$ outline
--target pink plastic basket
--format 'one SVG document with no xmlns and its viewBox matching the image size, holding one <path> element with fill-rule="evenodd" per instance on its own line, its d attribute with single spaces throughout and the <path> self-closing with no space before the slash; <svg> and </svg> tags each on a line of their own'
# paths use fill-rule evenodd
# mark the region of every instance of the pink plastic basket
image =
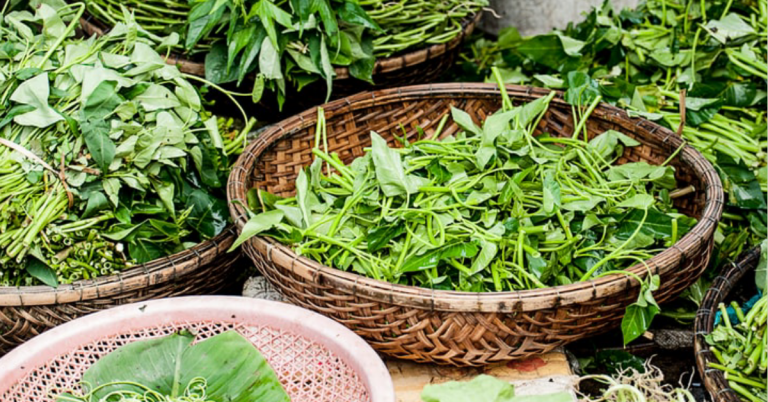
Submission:
<svg viewBox="0 0 768 402">
<path fill-rule="evenodd" d="M 59 390 L 76 388 L 83 373 L 98 359 L 123 345 L 139 340 L 165 336 L 182 329 L 188 329 L 195 333 L 198 341 L 229 330 L 235 330 L 253 342 L 274 369 L 293 402 L 391 402 L 395 400 L 393 384 L 387 368 L 372 348 L 347 328 L 321 315 L 287 304 L 254 299 L 215 296 L 211 297 L 185 297 L 152 301 L 122 306 L 80 318 L 49 331 L 20 346 L 0 360 L 0 402 L 37 402 L 56 400 L 53 396 Z"/>
</svg>

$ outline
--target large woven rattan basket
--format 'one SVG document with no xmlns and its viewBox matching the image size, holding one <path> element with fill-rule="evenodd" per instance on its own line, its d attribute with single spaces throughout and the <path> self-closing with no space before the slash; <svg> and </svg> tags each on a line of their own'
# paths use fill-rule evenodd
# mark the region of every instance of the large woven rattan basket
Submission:
<svg viewBox="0 0 768 402">
<path fill-rule="evenodd" d="M 16 287 L 0 287 L 0 357 L 18 345 L 51 328 L 84 315 L 119 305 L 172 296 L 217 294 L 228 288 L 235 290 L 240 273 L 236 263 L 240 258 L 241 252 L 226 253 L 234 241 L 235 229 L 231 225 L 222 234 L 185 251 L 132 268 L 115 275 L 80 281 L 54 288 L 46 286 Z"/>
<path fill-rule="evenodd" d="M 325 317 L 304 309 L 282 303 L 236 297 L 204 296 L 165 299 L 126 305 L 85 317 L 61 326 L 28 342 L 0 360 L 0 402 L 46 402 L 56 400 L 53 396 L 67 390 L 80 390 L 82 374 L 98 360 L 121 346 L 136 341 L 161 337 L 185 330 L 194 334 L 197 342 L 227 331 L 235 331 L 250 341 L 261 353 L 273 369 L 292 402 L 395 402 L 394 388 L 387 368 L 371 347 L 349 330 Z"/>
<path fill-rule="evenodd" d="M 738 393 L 729 387 L 728 382 L 725 378 L 724 373 L 720 370 L 708 367 L 708 362 L 719 363 L 715 356 L 710 350 L 705 338 L 714 328 L 715 317 L 720 303 L 728 303 L 732 300 L 743 302 L 756 292 L 754 285 L 746 287 L 752 291 L 746 291 L 739 295 L 735 291 L 748 277 L 752 283 L 753 274 L 760 258 L 760 247 L 756 247 L 740 257 L 738 262 L 727 264 L 723 269 L 723 274 L 717 277 L 707 292 L 703 301 L 697 313 L 695 321 L 695 340 L 694 346 L 697 368 L 701 377 L 714 402 L 742 402 Z M 739 296 L 746 299 L 739 300 Z"/>
<path fill-rule="evenodd" d="M 639 283 L 622 274 L 571 285 L 528 291 L 493 293 L 472 293 L 434 290 L 390 284 L 323 266 L 309 259 L 297 256 L 291 249 L 268 238 L 257 237 L 244 244 L 244 249 L 262 273 L 293 303 L 323 313 L 343 323 L 365 338 L 380 352 L 403 359 L 459 365 L 476 365 L 521 358 L 545 352 L 569 342 L 609 330 L 618 324 L 628 304 L 636 301 Z M 360 94 L 324 105 L 328 130 L 328 152 L 336 152 L 346 164 L 364 154 L 364 149 L 370 145 L 370 131 L 374 130 L 393 144 L 403 125 L 409 139 L 417 139 L 419 126 L 430 136 L 452 105 L 466 111 L 478 122 L 501 107 L 500 91 L 495 84 L 439 84 L 408 87 Z M 698 224 L 676 244 L 646 262 L 651 270 L 661 276 L 661 288 L 654 294 L 659 303 L 673 298 L 697 279 L 709 262 L 715 228 L 722 212 L 723 190 L 718 177 L 712 166 L 693 148 L 686 146 L 671 162 L 680 186 L 693 185 L 695 191 L 674 201 L 681 212 L 699 219 Z M 300 170 L 311 163 L 317 109 L 312 109 L 270 127 L 245 150 L 232 170 L 228 185 L 229 208 L 239 230 L 248 219 L 244 208 L 247 190 L 256 187 L 284 196 L 293 195 L 295 178 Z M 682 140 L 671 131 L 646 120 L 629 118 L 623 110 L 600 104 L 586 124 L 591 137 L 610 129 L 620 131 L 642 143 L 637 147 L 627 148 L 619 163 L 638 161 L 660 164 L 682 145 Z M 558 94 L 536 131 L 570 137 L 573 129 L 571 106 Z M 517 103 L 530 101 L 548 94 L 549 90 L 509 86 L 508 91 Z M 455 133 L 459 128 L 451 122 L 442 132 L 442 137 Z M 639 264 L 629 270 L 641 276 L 647 275 L 646 268 Z"/>
<path fill-rule="evenodd" d="M 462 41 L 473 32 L 483 13 L 479 12 L 462 21 L 462 32 L 449 42 L 441 44 L 436 44 L 402 54 L 376 60 L 373 72 L 373 78 L 375 85 L 353 78 L 347 67 L 335 67 L 336 76 L 333 82 L 333 97 L 337 98 L 354 94 L 362 91 L 408 85 L 434 82 L 453 66 L 456 56 L 460 53 Z M 295 104 L 302 104 L 305 108 L 322 102 L 325 98 L 325 84 L 311 85 L 299 94 L 293 93 L 285 107 Z M 199 76 L 205 76 L 205 66 L 203 61 L 189 59 L 177 53 L 173 53 L 165 59 L 167 63 L 177 65 L 182 72 Z M 87 35 L 101 35 L 111 29 L 89 14 L 81 20 L 82 31 Z"/>
</svg>

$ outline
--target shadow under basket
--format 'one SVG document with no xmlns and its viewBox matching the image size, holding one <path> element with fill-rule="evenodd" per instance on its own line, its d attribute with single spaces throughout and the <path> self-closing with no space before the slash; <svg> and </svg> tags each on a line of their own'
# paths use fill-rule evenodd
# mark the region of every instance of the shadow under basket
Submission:
<svg viewBox="0 0 768 402">
<path fill-rule="evenodd" d="M 0 356 L 37 335 L 59 325 L 85 315 L 120 305 L 160 298 L 188 295 L 207 295 L 239 291 L 237 283 L 241 276 L 237 262 L 241 256 L 240 250 L 230 253 L 226 252 L 235 240 L 235 226 L 230 226 L 218 236 L 179 253 L 131 268 L 114 275 L 76 282 L 54 288 L 46 286 L 0 287 Z"/>
<path fill-rule="evenodd" d="M 742 303 L 752 295 L 757 293 L 753 278 L 754 273 L 760 258 L 760 247 L 758 246 L 740 256 L 737 263 L 730 262 L 723 269 L 723 274 L 716 278 L 707 292 L 695 318 L 695 332 L 694 347 L 697 368 L 706 388 L 714 402 L 741 402 L 742 399 L 737 392 L 730 388 L 722 370 L 707 367 L 709 363 L 719 363 L 716 357 L 710 350 L 705 338 L 714 328 L 715 317 L 720 303 L 729 303 L 732 299 Z"/>
<path fill-rule="evenodd" d="M 546 352 L 570 342 L 607 331 L 618 325 L 628 304 L 635 302 L 641 285 L 627 275 L 615 275 L 565 286 L 513 292 L 479 293 L 435 290 L 387 283 L 324 266 L 310 259 L 298 256 L 288 247 L 269 238 L 255 237 L 244 244 L 244 249 L 267 279 L 293 303 L 322 313 L 344 324 L 367 340 L 377 351 L 394 357 L 422 362 L 470 366 L 519 359 Z M 370 131 L 375 131 L 395 147 L 403 125 L 409 140 L 417 141 L 419 126 L 429 137 L 453 106 L 466 111 L 478 123 L 501 108 L 500 89 L 494 84 L 437 84 L 400 88 L 360 94 L 324 105 L 328 136 L 328 152 L 336 152 L 346 165 L 362 155 L 371 144 Z M 687 145 L 671 162 L 680 187 L 693 186 L 695 191 L 675 200 L 675 207 L 700 221 L 676 244 L 645 262 L 652 272 L 661 276 L 661 288 L 654 293 L 658 303 L 670 300 L 698 279 L 709 262 L 715 228 L 722 212 L 723 190 L 716 172 L 702 155 Z M 317 112 L 315 108 L 271 126 L 247 148 L 233 168 L 228 184 L 230 210 L 239 231 L 247 221 L 245 194 L 252 188 L 259 188 L 283 196 L 294 196 L 294 182 L 300 170 L 311 163 Z M 586 124 L 590 139 L 607 130 L 617 130 L 641 142 L 640 146 L 626 148 L 618 163 L 645 161 L 651 164 L 661 164 L 682 145 L 682 140 L 671 131 L 647 120 L 630 118 L 623 110 L 607 105 L 599 105 Z M 571 137 L 573 130 L 571 107 L 558 93 L 536 129 L 537 133 Z M 551 93 L 543 89 L 509 86 L 507 90 L 516 104 L 532 101 Z M 453 121 L 442 130 L 441 137 L 457 133 L 459 127 Z M 637 265 L 627 270 L 643 277 L 648 273 L 645 266 Z"/>
</svg>

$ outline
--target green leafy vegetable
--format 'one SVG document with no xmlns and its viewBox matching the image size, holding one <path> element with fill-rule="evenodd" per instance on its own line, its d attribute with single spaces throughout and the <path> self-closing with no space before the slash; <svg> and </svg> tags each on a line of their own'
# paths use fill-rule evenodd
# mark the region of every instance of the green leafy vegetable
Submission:
<svg viewBox="0 0 768 402">
<path fill-rule="evenodd" d="M 713 331 L 706 335 L 706 342 L 711 345 L 710 350 L 716 357 L 716 362 L 708 362 L 709 368 L 723 371 L 730 387 L 739 394 L 742 400 L 749 401 L 761 400 L 766 394 L 764 378 L 768 372 L 768 331 L 766 325 L 766 317 L 768 317 L 768 294 L 764 294 L 760 297 L 756 297 L 741 306 L 735 302 L 731 302 L 730 307 L 736 313 L 733 322 L 724 304 L 720 303 L 718 307 L 719 311 Z"/>
<path fill-rule="evenodd" d="M 248 402 L 256 400 L 268 402 L 289 402 L 289 398 L 272 368 L 251 342 L 236 332 L 225 332 L 192 345 L 195 337 L 187 331 L 182 332 L 161 338 L 132 342 L 101 358 L 85 372 L 82 378 L 83 394 L 66 393 L 58 396 L 57 402 L 87 402 L 99 400 L 128 400 L 140 402 L 163 401 L 219 401 Z"/>
<path fill-rule="evenodd" d="M 0 162 L 0 286 L 56 285 L 112 274 L 129 267 L 180 252 L 221 233 L 230 221 L 223 188 L 232 162 L 245 145 L 245 136 L 255 122 L 250 120 L 242 130 L 233 129 L 231 120 L 218 119 L 204 110 L 202 97 L 177 67 L 167 65 L 153 47 L 161 39 L 140 31 L 135 22 L 118 23 L 108 35 L 88 40 L 73 38 L 73 31 L 83 10 L 82 4 L 67 6 L 63 2 L 43 1 L 33 11 L 17 10 L 7 13 L 0 25 L 0 44 L 31 56 L 0 59 Z"/>
<path fill-rule="evenodd" d="M 765 85 L 768 80 L 768 9 L 763 0 L 745 3 L 716 0 L 691 1 L 677 0 L 644 0 L 634 9 L 614 10 L 609 1 L 587 14 L 584 20 L 544 35 L 522 38 L 513 26 L 504 28 L 497 41 L 482 37 L 469 44 L 453 74 L 456 81 L 493 81 L 490 68 L 495 66 L 506 83 L 542 86 L 566 90 L 565 99 L 573 105 L 586 105 L 597 97 L 627 110 L 632 115 L 648 118 L 682 134 L 685 139 L 719 169 L 729 200 L 717 238 L 718 246 L 710 267 L 719 267 L 724 259 L 735 258 L 746 248 L 757 244 L 767 236 L 765 206 L 768 178 L 765 173 L 768 138 Z M 748 227 L 750 233 L 746 238 L 742 234 Z M 683 103 L 680 92 L 686 91 Z"/>
<path fill-rule="evenodd" d="M 644 332 L 659 309 L 652 295 L 659 286 L 658 276 L 643 279 L 625 269 L 652 257 L 658 250 L 679 240 L 694 224 L 696 220 L 676 213 L 669 197 L 662 195 L 677 188 L 673 167 L 634 164 L 627 169 L 614 165 L 624 154 L 624 149 L 640 143 L 612 130 L 587 143 L 578 138 L 558 138 L 537 134 L 536 125 L 555 93 L 541 99 L 514 108 L 509 98 L 504 100 L 504 108 L 489 116 L 479 127 L 466 112 L 453 108 L 453 123 L 464 129 L 440 142 L 428 139 L 411 142 L 402 138 L 403 149 L 391 147 L 379 134 L 371 133 L 371 149 L 347 167 L 340 163 L 337 155 L 324 152 L 319 146 L 312 150 L 317 159 L 297 176 L 295 196 L 268 203 L 254 200 L 252 207 L 261 212 L 248 222 L 239 241 L 257 234 L 287 239 L 297 253 L 336 268 L 395 283 L 437 289 L 478 292 L 547 288 L 617 273 L 631 275 L 643 283 L 639 300 L 629 308 L 624 326 L 627 343 Z M 325 144 L 324 111 L 319 110 L 316 144 Z M 325 174 L 321 167 L 327 162 L 336 172 Z"/>
</svg>

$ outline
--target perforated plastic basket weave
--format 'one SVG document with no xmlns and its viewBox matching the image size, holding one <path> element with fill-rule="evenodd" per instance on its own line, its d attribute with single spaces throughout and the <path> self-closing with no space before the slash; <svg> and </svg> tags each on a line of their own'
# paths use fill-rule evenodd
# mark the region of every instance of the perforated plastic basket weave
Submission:
<svg viewBox="0 0 768 402">
<path fill-rule="evenodd" d="M 394 391 L 388 371 L 378 356 L 363 340 L 341 325 L 316 313 L 287 304 L 253 299 L 214 296 L 174 298 L 122 306 L 80 318 L 49 331 L 20 346 L 0 360 L 0 402 L 32 402 L 53 401 L 57 391 L 76 388 L 84 371 L 100 358 L 123 345 L 139 340 L 165 336 L 187 328 L 195 333 L 198 341 L 229 330 L 235 330 L 253 342 L 274 369 L 293 402 L 395 402 Z"/>
</svg>

